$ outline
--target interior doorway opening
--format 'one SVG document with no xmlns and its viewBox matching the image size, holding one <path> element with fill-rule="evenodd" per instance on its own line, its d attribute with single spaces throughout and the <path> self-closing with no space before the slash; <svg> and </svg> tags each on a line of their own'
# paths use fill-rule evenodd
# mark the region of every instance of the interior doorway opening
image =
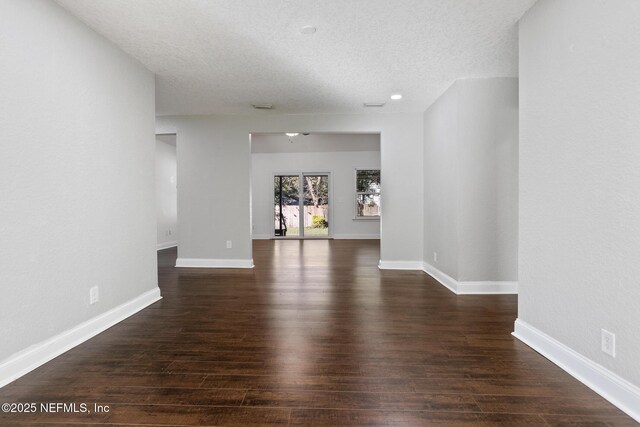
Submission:
<svg viewBox="0 0 640 427">
<path fill-rule="evenodd" d="M 177 189 L 177 134 L 156 134 L 155 159 L 155 177 L 156 209 L 157 235 L 157 250 L 162 250 L 177 247 L 178 243 Z"/>
<path fill-rule="evenodd" d="M 253 240 L 272 239 L 284 240 L 299 239 L 380 239 L 381 207 L 383 197 L 380 185 L 381 153 L 381 133 L 328 133 L 304 132 L 296 133 L 250 133 L 251 165 L 251 188 L 250 193 L 251 235 Z M 377 185 L 367 185 L 376 181 Z"/>
</svg>

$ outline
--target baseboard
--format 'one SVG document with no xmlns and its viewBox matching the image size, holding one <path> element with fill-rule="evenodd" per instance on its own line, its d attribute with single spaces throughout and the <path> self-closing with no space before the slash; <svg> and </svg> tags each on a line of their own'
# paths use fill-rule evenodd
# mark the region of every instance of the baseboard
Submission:
<svg viewBox="0 0 640 427">
<path fill-rule="evenodd" d="M 580 354 L 541 331 L 518 318 L 515 323 L 513 335 L 587 386 L 640 423 L 640 388 L 634 385 L 598 364 Z"/>
<path fill-rule="evenodd" d="M 269 240 L 273 238 L 271 235 L 252 235 L 252 239 L 255 240 Z"/>
<path fill-rule="evenodd" d="M 332 234 L 331 238 L 335 239 L 346 240 L 380 240 L 380 234 Z M 251 240 L 268 240 L 273 239 L 273 236 L 267 235 L 253 235 Z"/>
<path fill-rule="evenodd" d="M 512 281 L 458 281 L 449 276 L 435 267 L 425 262 L 422 267 L 422 270 L 455 294 L 460 295 L 471 295 L 476 294 L 480 295 L 511 294 L 518 294 L 518 282 Z"/>
<path fill-rule="evenodd" d="M 421 270 L 422 263 L 419 261 L 387 261 L 379 260 L 378 268 L 383 270 L 387 269 L 392 270 Z"/>
<path fill-rule="evenodd" d="M 334 239 L 357 240 L 377 240 L 381 239 L 379 234 L 335 234 L 332 236 Z"/>
<path fill-rule="evenodd" d="M 170 242 L 158 243 L 157 246 L 157 251 L 170 248 L 175 247 L 179 244 L 178 243 L 177 241 L 172 241 Z"/>
<path fill-rule="evenodd" d="M 177 258 L 175 267 L 192 268 L 253 268 L 254 266 L 253 259 L 213 259 L 191 258 Z"/>
<path fill-rule="evenodd" d="M 458 282 L 457 294 L 461 295 L 474 294 L 488 294 L 492 295 L 499 294 L 518 294 L 518 282 L 514 281 L 465 281 L 463 282 Z"/>
<path fill-rule="evenodd" d="M 123 304 L 78 325 L 53 337 L 32 346 L 0 362 L 0 387 L 3 387 L 58 356 L 86 341 L 161 299 L 160 288 L 155 288 Z"/>
<path fill-rule="evenodd" d="M 448 289 L 454 293 L 458 295 L 458 282 L 454 279 L 445 273 L 441 271 L 435 267 L 425 262 L 422 267 L 422 270 Z"/>
</svg>

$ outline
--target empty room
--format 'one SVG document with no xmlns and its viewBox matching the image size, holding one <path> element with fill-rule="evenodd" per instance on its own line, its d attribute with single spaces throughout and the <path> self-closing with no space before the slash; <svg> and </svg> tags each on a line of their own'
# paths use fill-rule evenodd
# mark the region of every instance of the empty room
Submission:
<svg viewBox="0 0 640 427">
<path fill-rule="evenodd" d="M 640 422 L 640 43 L 640 1 L 631 0 L 0 0 L 0 425 L 307 425 L 311 426 L 534 425 L 634 426 Z"/>
</svg>

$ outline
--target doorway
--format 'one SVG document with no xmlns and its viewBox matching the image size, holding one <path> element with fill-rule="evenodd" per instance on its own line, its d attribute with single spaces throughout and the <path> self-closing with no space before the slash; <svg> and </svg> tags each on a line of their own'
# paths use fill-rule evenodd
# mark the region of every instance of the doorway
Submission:
<svg viewBox="0 0 640 427">
<path fill-rule="evenodd" d="M 330 220 L 330 173 L 300 172 L 298 173 L 274 174 L 273 186 L 274 196 L 273 210 L 274 227 L 273 238 L 327 238 L 331 237 Z"/>
</svg>

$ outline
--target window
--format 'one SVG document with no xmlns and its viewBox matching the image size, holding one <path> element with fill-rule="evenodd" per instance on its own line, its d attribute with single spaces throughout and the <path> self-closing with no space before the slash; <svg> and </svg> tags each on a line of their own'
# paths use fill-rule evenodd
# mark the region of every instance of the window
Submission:
<svg viewBox="0 0 640 427">
<path fill-rule="evenodd" d="M 379 169 L 356 169 L 355 198 L 356 219 L 374 219 L 380 217 L 380 203 L 381 181 L 381 174 Z"/>
</svg>

